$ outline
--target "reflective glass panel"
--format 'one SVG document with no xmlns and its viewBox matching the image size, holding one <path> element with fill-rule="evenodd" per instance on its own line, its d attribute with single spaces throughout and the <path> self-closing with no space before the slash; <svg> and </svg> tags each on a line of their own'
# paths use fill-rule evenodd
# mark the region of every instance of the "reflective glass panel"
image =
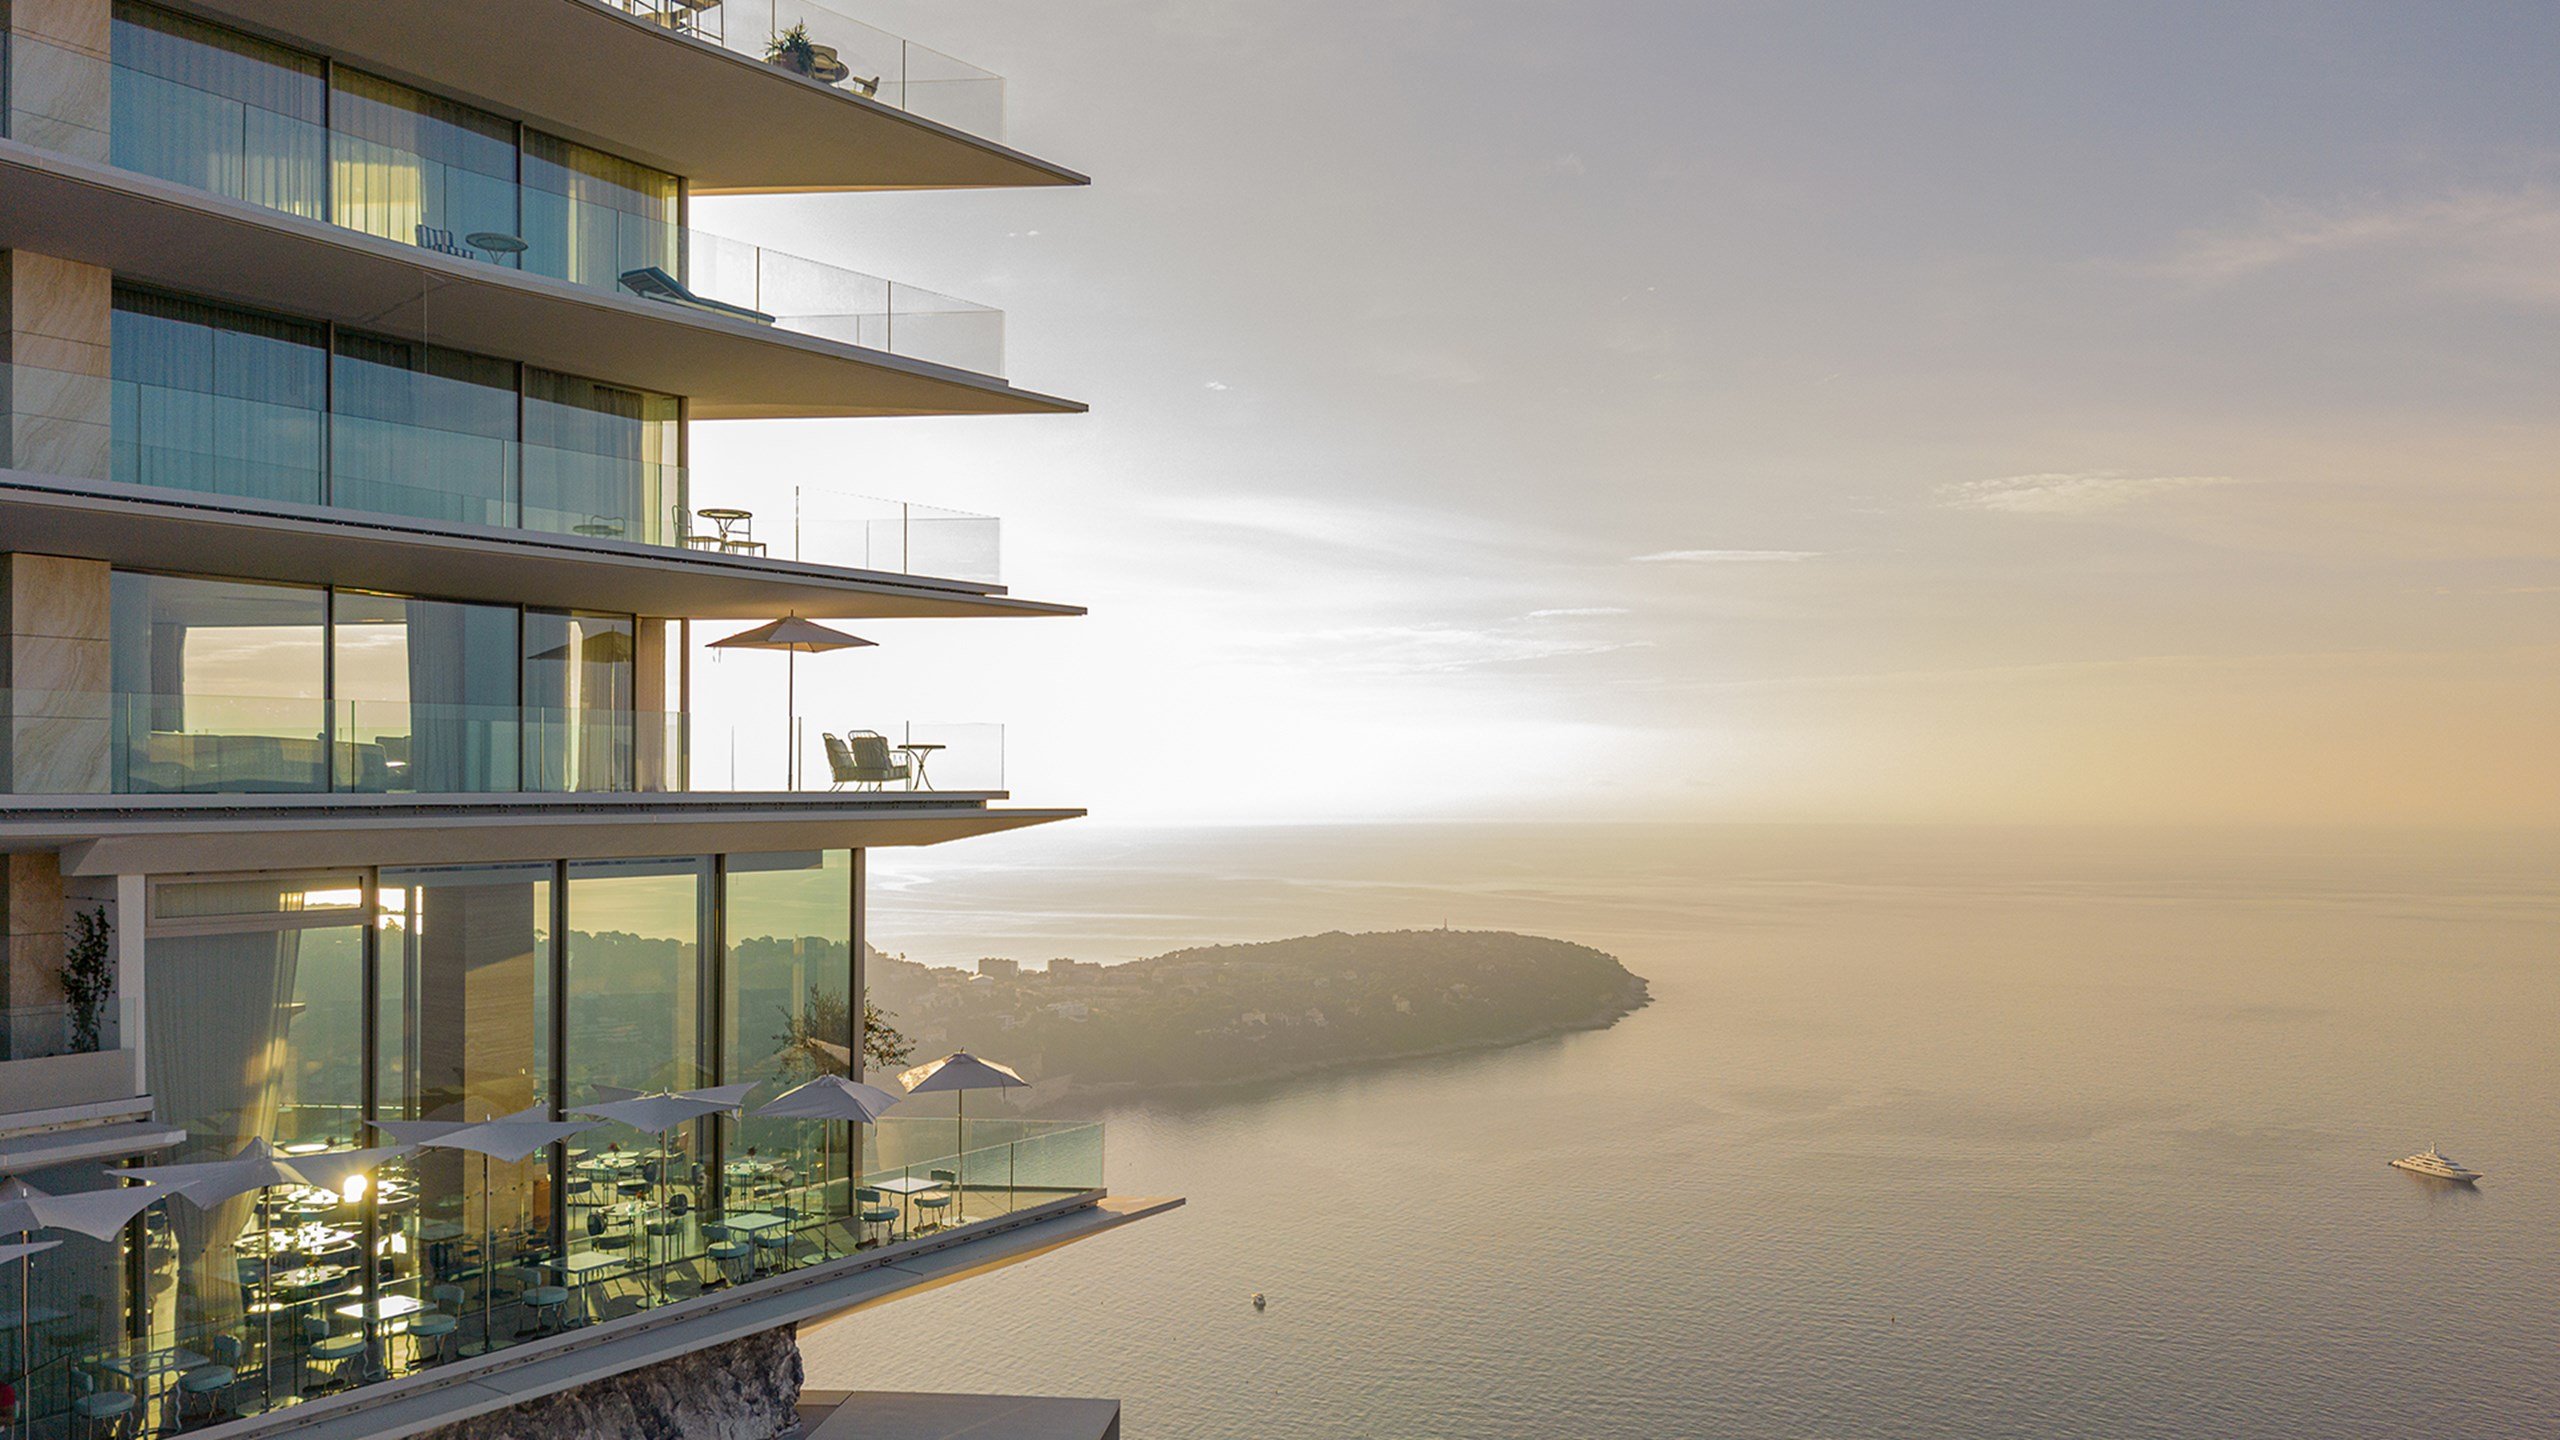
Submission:
<svg viewBox="0 0 2560 1440">
<path fill-rule="evenodd" d="M 481 793 L 516 790 L 519 772 L 518 682 L 519 614 L 514 608 L 340 591 L 333 596 L 334 685 L 341 728 L 337 789 L 363 792 Z"/>
<path fill-rule="evenodd" d="M 111 580 L 111 663 L 114 679 L 114 784 L 124 793 L 326 791 L 330 773 L 330 724 L 324 693 L 326 592 L 314 588 L 199 579 L 118 571 Z"/>
</svg>

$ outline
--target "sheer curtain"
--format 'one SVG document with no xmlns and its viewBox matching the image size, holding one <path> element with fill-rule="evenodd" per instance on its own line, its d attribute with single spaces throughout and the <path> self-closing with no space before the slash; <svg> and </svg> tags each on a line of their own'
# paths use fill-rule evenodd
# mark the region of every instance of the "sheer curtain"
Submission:
<svg viewBox="0 0 2560 1440">
<path fill-rule="evenodd" d="M 428 244 L 427 230 L 444 232 L 443 244 L 462 245 L 475 232 L 519 233 L 517 189 L 517 126 L 501 117 L 341 66 L 333 74 L 330 145 L 331 199 L 334 223 L 404 243 Z"/>
<path fill-rule="evenodd" d="M 683 279 L 680 218 L 681 182 L 672 174 L 534 130 L 523 135 L 526 268 L 583 285 L 615 290 L 621 275 L 642 267 L 655 267 Z"/>
<path fill-rule="evenodd" d="M 113 381 L 113 478 L 122 482 L 312 504 L 324 502 L 322 447 L 326 385 L 324 333 L 318 326 L 133 287 L 116 287 L 109 356 Z"/>
<path fill-rule="evenodd" d="M 676 399 L 528 367 L 525 377 L 524 524 L 529 528 L 671 544 L 680 542 L 681 475 L 675 465 L 679 410 Z"/>
<path fill-rule="evenodd" d="M 338 505 L 430 519 L 510 527 L 517 522 L 516 445 L 519 407 L 517 367 L 511 362 L 403 340 L 341 332 L 333 362 L 331 453 L 332 499 Z"/>
<path fill-rule="evenodd" d="M 146 5 L 119 3 L 113 7 L 110 156 L 116 165 L 302 216 L 322 218 L 326 178 L 326 72 L 322 60 Z"/>
</svg>

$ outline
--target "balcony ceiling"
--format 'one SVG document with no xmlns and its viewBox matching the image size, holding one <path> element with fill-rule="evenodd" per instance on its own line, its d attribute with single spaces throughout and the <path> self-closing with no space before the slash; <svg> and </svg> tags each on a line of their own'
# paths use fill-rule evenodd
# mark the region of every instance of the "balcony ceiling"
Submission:
<svg viewBox="0 0 2560 1440">
<path fill-rule="evenodd" d="M 725 555 L 493 527 L 437 525 L 393 517 L 0 470 L 0 548 L 102 560 L 125 568 L 219 573 L 238 578 L 349 586 L 450 599 L 712 620 L 762 620 L 788 612 L 832 619 L 1082 614 L 1078 607 L 1010 598 L 1001 587 L 924 579 L 757 557 Z"/>
<path fill-rule="evenodd" d="M 995 143 L 632 18 L 590 0 L 237 0 L 177 0 L 181 8 L 420 87 L 461 98 L 545 130 L 686 176 L 696 194 L 1084 185 L 1087 177 Z"/>
<path fill-rule="evenodd" d="M 1011 387 L 1000 379 L 454 257 L 236 201 L 141 175 L 0 140 L 0 249 L 22 248 L 109 268 L 119 277 L 247 306 L 518 360 L 578 375 L 688 397 L 692 420 L 1078 412 L 1081 404 Z"/>
<path fill-rule="evenodd" d="M 1076 809 L 988 809 L 983 793 L 888 792 L 872 794 L 517 794 L 462 796 L 256 795 L 59 797 L 0 795 L 0 852 L 59 851 L 65 875 L 161 874 L 378 865 L 422 865 L 779 851 L 933 844 L 1083 816 Z"/>
</svg>

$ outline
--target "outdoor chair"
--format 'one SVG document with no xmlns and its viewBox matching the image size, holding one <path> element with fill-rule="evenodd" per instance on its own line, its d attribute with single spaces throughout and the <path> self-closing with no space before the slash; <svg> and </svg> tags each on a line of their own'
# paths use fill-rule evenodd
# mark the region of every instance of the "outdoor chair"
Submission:
<svg viewBox="0 0 2560 1440">
<path fill-rule="evenodd" d="M 181 1374 L 176 1382 L 177 1422 L 180 1430 L 187 1428 L 191 1412 L 200 1401 L 206 1422 L 215 1421 L 229 1406 L 230 1396 L 244 1352 L 241 1341 L 236 1336 L 222 1335 L 214 1338 L 208 1347 L 211 1363 L 190 1369 Z"/>
<path fill-rule="evenodd" d="M 538 1271 L 530 1267 L 517 1270 L 516 1277 L 520 1286 L 520 1300 L 530 1324 L 530 1331 L 520 1327 L 518 1334 L 537 1333 L 565 1327 L 567 1307 L 572 1294 L 565 1286 L 544 1283 Z"/>
<path fill-rule="evenodd" d="M 75 1433 L 84 1440 L 101 1434 L 120 1436 L 130 1433 L 138 1399 L 133 1393 L 119 1389 L 102 1389 L 93 1373 L 85 1369 L 76 1369 L 70 1372 L 72 1395 L 71 1408 L 75 1423 Z"/>
<path fill-rule="evenodd" d="M 348 1382 L 348 1368 L 365 1353 L 365 1339 L 361 1332 L 332 1333 L 328 1321 L 318 1316 L 305 1316 L 300 1325 L 306 1343 L 300 1378 L 307 1390 Z M 316 1370 L 322 1383 L 316 1386 L 309 1384 Z"/>
<path fill-rule="evenodd" d="M 929 1215 L 931 1224 L 923 1228 L 939 1229 L 953 1222 L 953 1217 L 948 1213 L 954 1210 L 955 1196 L 946 1184 L 945 1189 L 917 1194 L 911 1202 L 920 1213 L 920 1221 Z M 944 1183 L 950 1172 L 937 1170 L 930 1173 L 935 1181 Z"/>
<path fill-rule="evenodd" d="M 893 752 L 885 736 L 869 731 L 852 731 L 841 739 L 832 735 L 822 735 L 833 778 L 832 789 L 840 789 L 849 784 L 875 791 L 889 783 L 913 780 L 909 762 Z"/>
<path fill-rule="evenodd" d="M 860 1187 L 855 1192 L 858 1208 L 858 1218 L 863 1228 L 885 1227 L 892 1236 L 899 1216 L 897 1207 L 885 1203 L 885 1192 L 869 1187 Z M 881 1243 L 875 1238 L 862 1243 Z"/>
<path fill-rule="evenodd" d="M 459 1333 L 460 1321 L 458 1315 L 429 1309 L 411 1316 L 405 1329 L 410 1341 L 409 1369 L 414 1371 L 427 1362 L 425 1358 L 431 1351 L 439 1364 L 447 1359 L 446 1347 Z"/>
</svg>

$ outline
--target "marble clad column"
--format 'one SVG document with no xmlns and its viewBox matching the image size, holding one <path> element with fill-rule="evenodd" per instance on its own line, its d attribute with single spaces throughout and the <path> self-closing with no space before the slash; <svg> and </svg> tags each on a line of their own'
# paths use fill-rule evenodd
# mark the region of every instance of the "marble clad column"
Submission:
<svg viewBox="0 0 2560 1440">
<path fill-rule="evenodd" d="M 0 789 L 17 795 L 109 793 L 112 684 L 109 642 L 110 568 L 104 561 L 26 554 L 0 554 L 0 715 L 5 715 L 5 745 L 0 745 Z"/>
<path fill-rule="evenodd" d="M 111 35 L 111 0 L 10 0 L 7 8 L 10 33 L 9 137 L 38 148 L 103 164 L 109 157 Z"/>
<path fill-rule="evenodd" d="M 111 479 L 112 395 L 110 356 L 112 277 L 107 269 L 25 251 L 0 252 L 0 360 L 7 363 L 0 386 L 0 408 L 7 410 L 7 428 L 0 436 L 0 465 L 43 475 L 100 480 Z"/>
</svg>

